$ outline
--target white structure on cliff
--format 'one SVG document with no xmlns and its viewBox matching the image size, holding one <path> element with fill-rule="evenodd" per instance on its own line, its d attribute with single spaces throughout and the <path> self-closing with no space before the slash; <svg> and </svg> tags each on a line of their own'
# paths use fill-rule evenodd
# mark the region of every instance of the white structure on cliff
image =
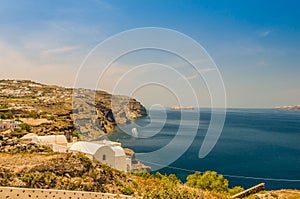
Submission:
<svg viewBox="0 0 300 199">
<path fill-rule="evenodd" d="M 32 142 L 33 142 L 45 145 L 54 144 L 66 146 L 68 145 L 67 139 L 66 139 L 65 135 L 49 135 L 47 136 L 32 136 Z"/>
<path fill-rule="evenodd" d="M 120 145 L 120 143 L 111 142 L 107 141 L 105 141 L 101 143 L 81 142 L 77 142 L 75 143 L 71 146 L 70 151 L 79 152 L 86 154 L 89 158 L 98 160 L 99 161 L 106 164 L 111 167 L 122 171 L 127 172 L 131 171 L 131 159 L 127 157 L 124 150 Z"/>
<path fill-rule="evenodd" d="M 38 136 L 32 133 L 30 133 L 20 138 L 24 142 L 32 142 L 40 144 L 49 146 L 55 152 L 67 153 L 68 152 L 81 152 L 91 159 L 94 159 L 99 161 L 102 163 L 106 164 L 111 167 L 125 172 L 131 172 L 131 158 L 127 157 L 127 156 L 124 150 L 121 146 L 121 143 L 108 141 L 102 141 L 97 143 L 87 142 L 79 141 L 81 142 L 68 143 L 66 137 L 63 135 Z"/>
<path fill-rule="evenodd" d="M 65 135 L 56 135 L 40 136 L 36 136 L 32 135 L 31 138 L 31 140 L 32 142 L 44 145 L 50 146 L 53 151 L 56 152 L 64 153 L 68 152 L 68 150 L 72 143 L 68 143 L 68 142 Z M 25 135 L 21 140 L 23 139 L 24 140 Z"/>
<path fill-rule="evenodd" d="M 14 119 L 0 119 L 0 131 L 9 129 L 14 130 L 18 128 L 21 123 L 21 122 L 13 120 Z"/>
</svg>

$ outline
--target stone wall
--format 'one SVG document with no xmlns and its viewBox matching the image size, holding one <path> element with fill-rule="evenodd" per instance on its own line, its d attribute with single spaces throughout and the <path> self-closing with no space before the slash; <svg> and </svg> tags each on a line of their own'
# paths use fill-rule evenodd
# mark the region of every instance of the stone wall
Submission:
<svg viewBox="0 0 300 199">
<path fill-rule="evenodd" d="M 115 198 L 122 199 L 133 199 L 133 197 L 124 195 L 111 194 L 107 193 L 92 192 L 72 191 L 61 190 L 45 189 L 31 189 L 25 188 L 5 187 L 0 187 L 0 198 L 7 199 L 29 199 L 38 198 L 42 199 L 46 198 L 57 199 L 117 199 Z"/>
<path fill-rule="evenodd" d="M 243 198 L 249 196 L 249 195 L 254 194 L 265 189 L 265 183 L 261 183 L 257 185 L 250 188 L 232 196 L 232 198 Z"/>
</svg>

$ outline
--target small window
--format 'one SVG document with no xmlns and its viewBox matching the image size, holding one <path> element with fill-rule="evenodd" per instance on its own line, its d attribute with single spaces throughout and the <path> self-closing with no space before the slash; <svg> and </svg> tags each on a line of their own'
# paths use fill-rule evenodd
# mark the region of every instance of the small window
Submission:
<svg viewBox="0 0 300 199">
<path fill-rule="evenodd" d="M 106 159 L 106 155 L 103 155 L 102 158 L 103 161 L 107 160 Z"/>
</svg>

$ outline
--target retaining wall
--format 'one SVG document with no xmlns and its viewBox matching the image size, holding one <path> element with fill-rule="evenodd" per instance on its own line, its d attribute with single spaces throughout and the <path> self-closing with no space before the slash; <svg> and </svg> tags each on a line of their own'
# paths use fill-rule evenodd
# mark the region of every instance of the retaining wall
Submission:
<svg viewBox="0 0 300 199">
<path fill-rule="evenodd" d="M 233 196 L 231 197 L 236 198 L 243 198 L 248 196 L 252 194 L 254 194 L 265 189 L 265 183 L 261 183 L 257 185 L 246 190 L 241 192 L 241 193 L 236 194 Z"/>
<path fill-rule="evenodd" d="M 26 188 L 4 187 L 0 187 L 0 199 L 133 199 L 134 197 L 123 195 L 112 194 L 106 193 L 91 192 L 75 191 L 57 190 L 49 189 L 32 189 Z"/>
</svg>

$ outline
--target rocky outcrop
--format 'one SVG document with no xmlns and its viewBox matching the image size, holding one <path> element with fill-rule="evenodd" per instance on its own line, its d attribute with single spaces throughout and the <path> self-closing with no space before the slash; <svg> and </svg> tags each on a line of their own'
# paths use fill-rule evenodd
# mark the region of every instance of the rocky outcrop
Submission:
<svg viewBox="0 0 300 199">
<path fill-rule="evenodd" d="M 292 106 L 287 106 L 275 107 L 275 109 L 284 110 L 291 110 L 300 111 L 300 105 L 290 105 Z"/>
<path fill-rule="evenodd" d="M 135 158 L 135 152 L 132 150 L 128 148 L 124 148 L 124 150 L 128 158 L 129 157 L 131 160 L 131 164 L 132 168 L 131 170 L 133 173 L 138 172 L 151 172 L 151 167 L 149 166 L 144 165 L 144 164 L 139 161 L 138 162 Z"/>
<path fill-rule="evenodd" d="M 52 151 L 49 147 L 41 145 L 39 145 L 35 143 L 23 143 L 16 137 L 11 136 L 10 134 L 5 134 L 4 136 L 1 132 L 0 139 L 0 152 L 9 153 L 19 153 L 23 152 L 30 153 L 37 152 L 35 153 L 43 152 L 41 153 L 48 152 L 52 152 Z"/>
<path fill-rule="evenodd" d="M 102 136 L 110 133 L 115 131 L 117 126 L 121 124 L 130 123 L 131 121 L 148 114 L 144 106 L 139 102 L 132 98 L 125 96 L 117 96 L 101 91 L 93 91 L 85 89 L 78 89 L 76 92 L 76 96 L 73 101 L 73 112 L 75 124 L 76 128 L 83 137 L 88 140 L 96 139 Z"/>
</svg>

